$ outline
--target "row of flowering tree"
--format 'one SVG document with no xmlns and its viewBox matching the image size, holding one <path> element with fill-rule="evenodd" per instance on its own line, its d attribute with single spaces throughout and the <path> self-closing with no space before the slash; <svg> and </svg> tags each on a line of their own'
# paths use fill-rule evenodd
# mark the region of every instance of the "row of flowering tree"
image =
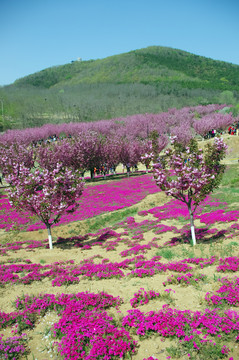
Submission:
<svg viewBox="0 0 239 360">
<path fill-rule="evenodd" d="M 173 197 L 187 205 L 190 217 L 191 232 L 193 245 L 196 245 L 196 241 L 194 225 L 194 214 L 201 201 L 219 185 L 225 168 L 220 162 L 225 156 L 227 147 L 221 138 L 215 138 L 213 144 L 207 144 L 206 148 L 204 152 L 198 148 L 198 142 L 194 139 L 190 139 L 188 145 L 181 144 L 176 137 L 171 139 L 172 143 L 158 163 L 154 163 L 154 175 L 156 182 L 160 189 L 166 192 L 166 194 Z M 80 173 L 77 169 L 72 170 L 61 163 L 57 163 L 50 169 L 43 166 L 34 170 L 25 166 L 24 162 L 20 163 L 16 161 L 12 161 L 10 165 L 8 159 L 4 158 L 6 165 L 9 169 L 6 179 L 10 186 L 8 190 L 10 202 L 14 206 L 19 210 L 25 210 L 38 217 L 45 225 L 48 231 L 49 246 L 52 250 L 52 245 L 51 226 L 57 223 L 64 212 L 69 211 L 73 212 L 77 206 L 77 199 L 82 193 L 84 184 L 81 180 Z M 156 155 L 155 144 L 154 140 L 150 148 L 149 158 L 155 160 Z"/>
<path fill-rule="evenodd" d="M 147 139 L 150 133 L 155 130 L 161 135 L 172 135 L 182 139 L 189 135 L 194 136 L 195 132 L 202 135 L 206 132 L 213 129 L 223 130 L 229 125 L 233 124 L 235 121 L 231 114 L 222 114 L 219 112 L 225 105 L 216 105 L 212 105 L 191 107 L 187 107 L 180 109 L 171 109 L 167 112 L 156 114 L 141 114 L 108 120 L 102 120 L 94 122 L 81 123 L 47 124 L 41 127 L 31 128 L 20 130 L 9 130 L 0 136 L 0 144 L 8 145 L 15 143 L 28 145 L 49 139 L 55 138 L 59 139 L 63 136 L 77 136 L 82 133 L 89 133 L 94 132 L 108 139 L 115 137 L 119 139 L 134 138 Z"/>
<path fill-rule="evenodd" d="M 160 129 L 156 130 L 156 124 L 150 126 L 146 124 L 148 128 L 147 135 L 140 131 L 141 123 L 136 133 L 137 124 L 130 122 L 129 124 L 118 129 L 118 133 L 111 134 L 108 127 L 105 132 L 109 131 L 108 136 L 98 125 L 98 131 L 90 131 L 88 130 L 54 142 L 44 142 L 40 145 L 36 147 L 22 143 L 19 138 L 19 142 L 7 143 L 0 143 L 0 169 L 5 175 L 12 167 L 11 162 L 16 161 L 19 163 L 24 163 L 26 167 L 31 167 L 36 163 L 50 170 L 55 168 L 56 164 L 60 162 L 66 166 L 82 172 L 89 171 L 93 177 L 95 168 L 113 169 L 120 163 L 127 167 L 131 167 L 141 162 L 148 167 L 150 160 L 148 156 L 150 149 L 156 154 L 163 150 L 167 145 L 169 137 L 166 131 L 166 125 L 161 125 Z M 193 132 L 188 121 L 189 115 L 183 120 L 183 112 L 179 114 L 181 118 L 181 122 L 177 124 L 175 116 L 176 110 L 171 112 L 171 125 L 174 124 L 170 134 L 176 136 L 179 142 L 185 145 L 195 136 L 195 128 L 200 135 L 205 135 L 208 130 L 213 128 L 224 129 L 232 122 L 237 119 L 232 119 L 231 115 L 217 113 L 201 117 L 200 119 L 194 120 L 195 126 Z M 6 162 L 1 159 L 8 158 L 8 163 L 6 169 Z M 165 120 L 169 121 L 169 117 Z"/>
<path fill-rule="evenodd" d="M 184 145 L 197 134 L 204 136 L 212 129 L 216 129 L 222 131 L 238 120 L 230 114 L 220 114 L 221 105 L 210 105 L 206 106 L 191 107 L 180 109 L 170 109 L 167 113 L 138 115 L 108 120 L 104 120 L 92 123 L 76 123 L 55 125 L 49 124 L 39 128 L 20 130 L 11 130 L 0 136 L 0 169 L 5 175 L 11 167 L 11 162 L 16 161 L 30 168 L 35 162 L 48 169 L 54 169 L 59 162 L 74 170 L 90 171 L 92 178 L 95 168 L 115 168 L 120 162 L 126 167 L 134 166 L 141 161 L 148 167 L 149 161 L 147 157 L 151 148 L 155 154 L 165 148 L 170 136 L 177 136 L 178 141 Z M 6 162 L 1 158 L 8 158 L 8 167 L 6 170 Z M 51 141 L 54 137 L 58 141 Z"/>
<path fill-rule="evenodd" d="M 94 131 L 88 129 L 86 123 L 84 131 L 74 133 L 74 126 L 71 130 L 71 136 L 60 140 L 42 145 L 38 147 L 26 146 L 20 135 L 12 143 L 5 140 L 0 147 L 0 167 L 10 185 L 9 194 L 12 204 L 18 209 L 25 209 L 38 216 L 48 229 L 49 245 L 52 249 L 51 228 L 65 211 L 74 211 L 77 197 L 81 196 L 83 185 L 79 174 L 89 169 L 93 177 L 94 168 L 104 165 L 108 167 L 114 167 L 120 163 L 126 166 L 136 165 L 140 161 L 144 162 L 147 167 L 150 160 L 157 161 L 160 151 L 166 148 L 169 128 L 171 134 L 175 135 L 172 146 L 165 153 L 164 160 L 154 166 L 154 175 L 158 186 L 168 194 L 184 202 L 187 206 L 189 211 L 193 244 L 196 243 L 193 218 L 197 205 L 219 184 L 224 168 L 219 162 L 225 155 L 226 146 L 220 139 L 216 138 L 214 144 L 208 146 L 204 155 L 193 138 L 194 134 L 192 124 L 196 124 L 201 121 L 203 125 L 201 131 L 205 131 L 204 115 L 212 128 L 225 128 L 232 119 L 231 115 L 214 114 L 210 118 L 208 113 L 198 112 L 197 117 L 193 111 L 172 109 L 167 114 L 163 114 L 159 120 L 156 115 L 147 115 L 145 123 L 137 116 L 127 123 L 127 118 L 120 126 L 114 121 L 110 122 L 99 122 L 93 125 Z M 112 133 L 117 127 L 118 133 Z"/>
<path fill-rule="evenodd" d="M 150 145 L 150 140 L 146 141 L 142 141 L 138 139 L 119 139 L 115 136 L 109 139 L 98 136 L 98 134 L 92 132 L 90 133 L 82 133 L 76 136 L 58 141 L 59 142 L 44 145 L 39 148 L 35 149 L 36 159 L 38 163 L 41 167 L 45 167 L 49 169 L 54 169 L 57 163 L 60 162 L 74 170 L 78 170 L 82 173 L 89 171 L 92 179 L 94 175 L 94 169 L 99 169 L 104 167 L 104 169 L 115 169 L 118 164 L 123 164 L 124 166 L 131 167 L 137 164 L 141 161 L 142 154 L 146 152 Z M 159 140 L 159 146 L 161 143 Z"/>
<path fill-rule="evenodd" d="M 40 147 L 27 147 L 21 144 L 17 144 L 7 145 L 0 147 L 0 170 L 6 175 L 12 172 L 14 164 L 22 164 L 29 169 L 40 166 L 41 168 L 45 168 L 52 172 L 55 169 L 58 163 L 60 163 L 74 171 L 79 171 L 82 173 L 89 171 L 93 179 L 94 173 L 94 169 L 101 169 L 104 165 L 104 169 L 115 169 L 117 165 L 121 163 L 126 167 L 131 167 L 141 162 L 145 164 L 142 154 L 146 154 L 152 146 L 152 139 L 143 140 L 131 138 L 123 139 L 115 136 L 108 139 L 101 136 L 94 132 L 82 133 L 77 136 L 69 138 L 65 138 L 56 142 L 42 144 Z M 159 153 L 166 146 L 168 141 L 166 136 L 159 136 L 154 143 L 154 149 Z"/>
<path fill-rule="evenodd" d="M 237 121 L 231 114 L 223 114 L 219 112 L 222 106 L 218 105 L 210 105 L 191 108 L 171 109 L 166 113 L 138 115 L 109 120 L 104 120 L 92 123 L 76 123 L 55 125 L 48 124 L 40 128 L 21 130 L 11 130 L 0 136 L 0 169 L 6 175 L 11 167 L 11 162 L 16 161 L 30 168 L 35 161 L 42 166 L 53 170 L 58 162 L 74 170 L 90 171 L 92 178 L 96 167 L 114 168 L 120 163 L 127 167 L 135 166 L 140 160 L 148 167 L 149 160 L 145 154 L 149 153 L 151 147 L 156 154 L 166 147 L 169 136 L 177 136 L 178 141 L 185 144 L 197 134 L 204 136 L 211 129 L 223 130 L 229 125 Z M 8 167 L 6 170 L 6 162 L 1 159 L 8 158 Z M 50 136 L 58 141 L 49 141 Z"/>
</svg>

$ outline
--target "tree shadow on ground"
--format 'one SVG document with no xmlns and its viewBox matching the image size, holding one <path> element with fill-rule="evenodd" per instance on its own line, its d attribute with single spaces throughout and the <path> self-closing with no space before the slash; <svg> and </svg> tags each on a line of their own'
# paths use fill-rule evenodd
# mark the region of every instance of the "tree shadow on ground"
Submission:
<svg viewBox="0 0 239 360">
<path fill-rule="evenodd" d="M 53 244 L 55 248 L 64 249 L 80 248 L 85 249 L 90 249 L 92 245 L 96 245 L 97 244 L 99 245 L 103 243 L 110 238 L 114 237 L 118 237 L 118 234 L 112 230 L 107 230 L 104 232 L 99 236 L 94 237 L 94 238 L 89 234 L 87 234 L 83 236 L 76 236 L 64 238 L 62 237 L 58 237 L 57 241 Z"/>
<path fill-rule="evenodd" d="M 213 243 L 218 242 L 224 239 L 227 232 L 227 230 L 222 230 L 215 232 L 212 234 L 210 233 L 210 229 L 206 227 L 204 228 L 196 229 L 195 232 L 196 240 L 197 244 L 209 244 Z M 189 229 L 185 230 L 185 228 L 180 235 L 172 238 L 172 239 L 163 245 L 168 246 L 172 246 L 182 244 L 189 244 L 192 242 L 191 239 L 191 230 Z"/>
</svg>

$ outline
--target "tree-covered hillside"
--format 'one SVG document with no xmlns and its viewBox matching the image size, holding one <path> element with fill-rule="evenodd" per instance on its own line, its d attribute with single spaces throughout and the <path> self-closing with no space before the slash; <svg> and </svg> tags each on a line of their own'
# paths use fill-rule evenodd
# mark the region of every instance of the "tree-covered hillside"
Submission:
<svg viewBox="0 0 239 360">
<path fill-rule="evenodd" d="M 101 60 L 81 61 L 75 61 L 69 64 L 49 68 L 15 81 L 15 85 L 19 86 L 32 85 L 38 87 L 42 87 L 49 88 L 53 86 L 58 86 L 85 83 L 83 84 L 102 83 L 146 83 L 177 82 L 182 85 L 186 85 L 192 88 L 212 88 L 226 90 L 235 90 L 239 91 L 239 66 L 220 61 L 217 61 L 183 51 L 164 47 L 155 47 L 157 46 L 129 52 L 124 54 L 112 56 Z"/>
<path fill-rule="evenodd" d="M 199 104 L 220 103 L 237 104 L 239 97 L 239 66 L 224 62 L 210 59 L 183 51 L 164 47 L 155 46 L 97 60 L 83 61 L 75 61 L 71 63 L 46 69 L 18 80 L 12 85 L 0 88 L 0 97 L 4 104 L 4 114 L 0 124 L 3 130 L 9 127 L 19 127 L 38 126 L 48 122 L 91 121 L 135 114 L 165 111 L 172 107 L 194 106 Z"/>
</svg>

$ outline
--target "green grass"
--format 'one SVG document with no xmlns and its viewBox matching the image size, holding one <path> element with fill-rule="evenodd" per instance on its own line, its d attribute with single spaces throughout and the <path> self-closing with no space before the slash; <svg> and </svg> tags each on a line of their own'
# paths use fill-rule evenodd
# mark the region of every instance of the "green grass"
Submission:
<svg viewBox="0 0 239 360">
<path fill-rule="evenodd" d="M 186 218 L 182 216 L 178 216 L 176 219 L 179 223 L 183 224 L 187 224 L 189 220 Z"/>
<path fill-rule="evenodd" d="M 238 244 L 236 242 L 232 242 L 223 246 L 222 247 L 221 251 L 220 252 L 220 256 L 223 257 L 228 257 L 235 256 L 236 253 L 238 249 L 237 250 Z"/>
<path fill-rule="evenodd" d="M 217 189 L 211 194 L 212 198 L 217 199 L 228 204 L 230 208 L 230 210 L 238 209 L 238 207 L 236 203 L 239 203 L 239 165 L 238 164 L 234 165 L 227 166 L 226 170 L 224 174 L 220 185 L 218 189 Z"/>
<path fill-rule="evenodd" d="M 174 359 L 182 358 L 184 359 L 188 358 L 187 354 L 190 354 L 190 359 L 193 360 L 202 360 L 200 359 L 215 360 L 224 359 L 225 355 L 221 352 L 223 344 L 225 344 L 225 340 L 223 339 L 217 343 L 211 342 L 206 342 L 202 344 L 200 341 L 201 339 L 198 334 L 194 334 L 194 337 L 188 341 L 178 342 L 177 346 L 172 345 L 166 348 L 166 352 Z M 196 351 L 194 344 L 200 345 L 200 352 Z M 192 334 L 189 331 L 188 336 Z"/>
<path fill-rule="evenodd" d="M 221 186 L 239 187 L 239 168 L 238 164 L 234 164 L 236 165 L 231 165 L 227 166 L 227 167 L 222 179 Z"/>
<path fill-rule="evenodd" d="M 237 210 L 238 208 L 237 202 L 238 204 L 239 202 L 239 188 L 237 189 L 235 188 L 225 187 L 219 189 L 213 193 L 211 194 L 212 198 L 220 200 L 222 202 L 226 202 L 230 208 L 229 210 Z M 210 208 L 210 212 L 211 210 L 213 208 Z"/>
<path fill-rule="evenodd" d="M 127 217 L 136 215 L 138 211 L 138 208 L 134 207 L 132 208 L 128 208 L 120 211 L 116 211 L 105 215 L 99 215 L 95 217 L 92 219 L 87 220 L 86 223 L 88 227 L 87 232 L 92 232 L 100 229 L 105 227 L 112 226 L 122 221 Z"/>
<path fill-rule="evenodd" d="M 175 252 L 176 251 L 173 251 L 170 249 L 165 248 L 165 249 L 160 250 L 156 252 L 156 256 L 160 256 L 168 260 L 170 260 L 178 256 L 177 255 Z"/>
<path fill-rule="evenodd" d="M 70 229 L 72 230 L 68 230 L 68 234 L 75 235 L 79 234 L 78 233 L 75 229 Z"/>
</svg>

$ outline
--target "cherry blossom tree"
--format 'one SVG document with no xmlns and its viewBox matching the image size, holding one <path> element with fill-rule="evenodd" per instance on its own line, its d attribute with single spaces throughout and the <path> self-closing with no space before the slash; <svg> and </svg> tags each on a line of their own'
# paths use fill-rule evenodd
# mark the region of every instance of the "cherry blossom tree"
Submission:
<svg viewBox="0 0 239 360">
<path fill-rule="evenodd" d="M 148 151 L 145 152 L 144 155 L 141 156 L 141 162 L 145 165 L 146 169 L 146 173 L 148 173 L 149 167 L 154 155 L 152 149 L 152 144 L 153 143 L 149 144 Z"/>
<path fill-rule="evenodd" d="M 94 176 L 94 167 L 99 168 L 103 164 L 102 143 L 103 142 L 99 135 L 95 132 L 82 132 L 77 135 L 62 140 L 55 143 L 44 145 L 38 150 L 38 161 L 41 166 L 50 170 L 53 170 L 59 162 L 65 166 L 74 170 L 79 171 L 83 174 L 86 170 L 90 170 L 92 180 Z"/>
<path fill-rule="evenodd" d="M 57 164 L 56 168 L 52 170 L 44 169 L 37 169 L 33 172 L 22 163 L 19 167 L 16 163 L 13 167 L 13 171 L 6 177 L 6 181 L 11 185 L 8 191 L 10 203 L 18 210 L 23 210 L 28 211 L 32 214 L 37 216 L 45 225 L 48 231 L 49 247 L 51 249 L 53 248 L 52 243 L 51 226 L 59 221 L 61 216 L 68 211 L 73 212 L 77 207 L 76 199 L 82 194 L 84 183 L 80 179 L 80 175 L 68 169 L 61 164 Z"/>
<path fill-rule="evenodd" d="M 14 165 L 20 167 L 20 164 L 24 164 L 24 166 L 30 169 L 34 167 L 34 163 L 35 159 L 36 156 L 33 148 L 29 146 L 30 147 L 27 147 L 21 144 L 15 143 L 14 143 L 10 145 L 0 146 L 0 168 L 5 177 L 6 176 L 12 172 L 13 172 Z"/>
<path fill-rule="evenodd" d="M 151 162 L 155 163 L 159 159 L 159 155 L 162 150 L 167 146 L 168 142 L 168 138 L 164 135 L 159 135 L 159 133 L 155 130 L 153 130 L 149 135 L 149 139 L 146 143 L 145 141 L 145 146 L 143 154 L 141 157 L 141 161 L 146 167 L 146 173 L 150 167 Z"/>
<path fill-rule="evenodd" d="M 79 139 L 80 143 L 80 146 L 82 154 L 82 164 L 84 169 L 90 171 L 91 179 L 95 178 L 94 177 L 94 168 L 100 168 L 102 165 L 102 157 L 103 159 L 102 150 L 102 140 L 98 135 L 96 132 L 91 131 L 82 135 Z"/>
<path fill-rule="evenodd" d="M 187 205 L 190 217 L 190 221 L 192 241 L 193 245 L 196 245 L 196 241 L 194 225 L 194 214 L 197 207 L 201 201 L 219 185 L 225 168 L 226 167 L 219 162 L 225 157 L 227 146 L 220 137 L 215 139 L 213 144 L 208 144 L 204 152 L 199 148 L 196 140 L 192 138 L 188 146 L 185 146 L 178 142 L 176 136 L 172 140 L 172 147 L 166 150 L 164 160 L 159 164 L 154 164 L 154 177 L 159 188 L 169 195 L 186 204 Z"/>
<path fill-rule="evenodd" d="M 66 167 L 70 168 L 74 170 L 83 170 L 83 155 L 82 150 L 83 148 L 81 143 L 80 138 L 76 137 L 69 138 L 71 139 L 66 138 L 56 142 L 57 143 L 44 144 L 38 149 L 37 156 L 37 160 L 40 166 L 49 170 L 53 170 L 56 166 L 57 163 L 62 163 Z"/>
<path fill-rule="evenodd" d="M 38 148 L 37 153 L 37 162 L 41 168 L 44 168 L 49 170 L 53 170 L 59 162 L 63 163 L 65 166 L 65 162 L 62 161 L 62 159 L 59 159 L 59 154 L 64 154 L 68 157 L 70 147 L 65 146 L 64 152 L 60 151 L 62 149 L 61 145 L 64 140 L 65 142 L 65 139 L 61 141 L 60 142 L 47 144 L 43 144 Z"/>
<path fill-rule="evenodd" d="M 222 131 L 226 129 L 229 125 L 232 125 L 235 121 L 234 117 L 233 119 L 231 112 L 230 114 L 215 113 L 213 114 L 209 114 L 202 117 L 201 118 L 194 121 L 194 128 L 197 133 L 203 136 L 205 136 L 209 131 L 213 129 Z"/>
<path fill-rule="evenodd" d="M 130 168 L 138 164 L 139 161 L 141 161 L 142 149 L 142 143 L 138 140 L 136 140 L 132 138 L 130 138 L 123 140 L 123 138 L 121 142 L 121 146 L 119 149 L 119 159 L 122 164 L 126 167 L 127 171 L 127 176 L 129 176 Z"/>
<path fill-rule="evenodd" d="M 103 163 L 107 168 L 108 169 L 112 169 L 114 174 L 115 172 L 115 170 L 120 161 L 119 156 L 119 150 L 121 147 L 121 143 L 119 139 L 115 137 L 111 136 L 110 138 L 106 138 L 103 143 L 102 146 L 102 153 L 103 157 L 102 159 Z"/>
</svg>

